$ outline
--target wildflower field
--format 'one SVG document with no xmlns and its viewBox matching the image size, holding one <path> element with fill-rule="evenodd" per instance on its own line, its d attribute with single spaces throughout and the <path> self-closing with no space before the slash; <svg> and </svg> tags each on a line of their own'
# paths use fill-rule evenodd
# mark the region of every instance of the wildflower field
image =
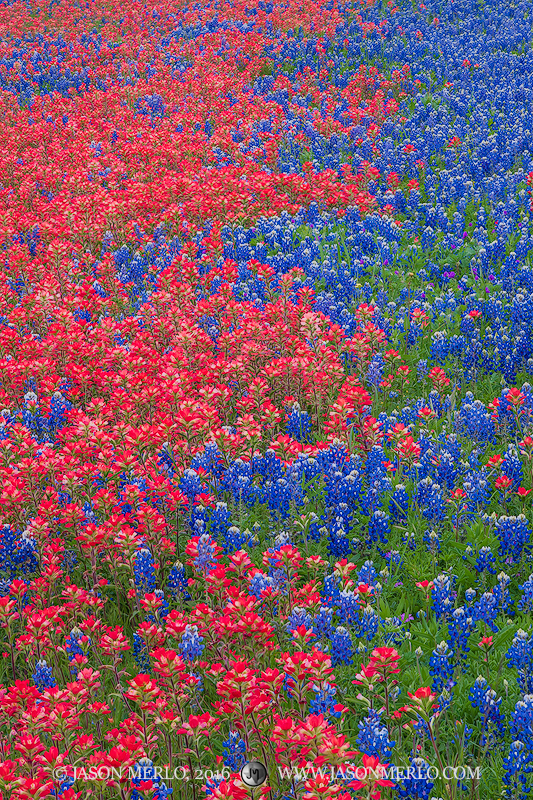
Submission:
<svg viewBox="0 0 533 800">
<path fill-rule="evenodd" d="M 304 0 L 0 0 L 0 800 L 525 800 L 533 786 L 533 386 L 533 4 L 525 0 Z"/>
</svg>

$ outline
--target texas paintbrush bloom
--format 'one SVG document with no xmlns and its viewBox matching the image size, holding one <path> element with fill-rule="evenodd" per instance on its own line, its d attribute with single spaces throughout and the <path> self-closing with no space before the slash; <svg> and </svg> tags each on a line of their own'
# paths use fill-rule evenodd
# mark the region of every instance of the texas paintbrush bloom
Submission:
<svg viewBox="0 0 533 800">
<path fill-rule="evenodd" d="M 416 587 L 425 593 L 426 602 L 430 602 L 429 601 L 434 584 L 433 581 L 425 580 L 415 584 Z"/>
<path fill-rule="evenodd" d="M 393 674 L 398 674 L 400 671 L 398 664 L 400 657 L 398 651 L 393 648 L 385 647 L 380 647 L 373 650 L 370 655 L 370 663 L 376 672 L 385 678 Z"/>
<path fill-rule="evenodd" d="M 441 392 L 450 385 L 450 379 L 446 375 L 443 369 L 439 367 L 434 367 L 429 373 L 430 380 L 432 381 L 434 388 Z"/>
<path fill-rule="evenodd" d="M 396 784 L 386 778 L 388 764 L 384 764 L 380 763 L 380 759 L 366 754 L 362 754 L 362 770 L 355 770 L 356 777 L 360 772 L 365 776 L 360 780 L 356 779 L 349 782 L 348 786 L 358 792 L 364 791 L 358 796 L 362 797 L 366 796 L 372 800 L 381 798 L 380 787 L 392 787 Z"/>
<path fill-rule="evenodd" d="M 422 687 L 413 692 L 415 693 L 408 692 L 408 695 L 411 700 L 411 707 L 416 713 L 421 715 L 425 719 L 427 719 L 433 709 L 438 708 L 438 704 L 434 703 L 437 699 L 438 695 L 432 691 L 430 687 Z"/>
</svg>

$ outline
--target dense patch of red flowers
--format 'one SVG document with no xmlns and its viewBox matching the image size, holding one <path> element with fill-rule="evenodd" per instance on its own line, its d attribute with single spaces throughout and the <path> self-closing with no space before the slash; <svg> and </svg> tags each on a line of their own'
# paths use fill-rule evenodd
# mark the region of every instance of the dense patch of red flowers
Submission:
<svg viewBox="0 0 533 800">
<path fill-rule="evenodd" d="M 328 208 L 358 207 L 363 215 L 376 205 L 368 185 L 381 176 L 368 160 L 359 171 L 315 170 L 309 161 L 298 175 L 279 172 L 278 161 L 286 145 L 288 110 L 295 118 L 303 113 L 295 94 L 312 95 L 314 129 L 327 138 L 371 117 L 368 133 L 377 154 L 380 123 L 395 112 L 408 67 L 388 78 L 363 65 L 344 90 L 326 83 L 330 68 L 324 43 L 343 19 L 336 6 L 296 2 L 256 9 L 254 30 L 246 29 L 248 6 L 243 0 L 183 8 L 170 3 L 37 3 L 0 6 L 0 72 L 0 246 L 0 403 L 13 417 L 0 441 L 0 524 L 35 542 L 40 577 L 13 581 L 0 602 L 0 615 L 12 685 L 0 688 L 0 720 L 8 734 L 0 753 L 0 797 L 20 800 L 54 797 L 159 797 L 152 781 L 134 786 L 128 776 L 108 781 L 90 768 L 127 769 L 143 758 L 177 760 L 191 775 L 221 724 L 241 732 L 251 751 L 266 741 L 277 763 L 345 763 L 355 756 L 347 740 L 323 714 L 308 714 L 310 695 L 334 685 L 330 656 L 315 648 L 304 653 L 308 632 L 296 631 L 294 652 L 279 651 L 275 670 L 267 663 L 276 647 L 273 604 L 286 619 L 295 604 L 314 608 L 321 602 L 314 579 L 322 564 L 290 548 L 279 557 L 289 585 L 288 598 L 269 590 L 257 600 L 241 588 L 259 572 L 241 550 L 223 564 L 215 546 L 213 567 L 187 582 L 194 602 L 190 614 L 174 609 L 164 618 L 160 594 L 135 590 L 133 576 L 138 550 L 146 544 L 155 556 L 154 574 L 166 576 L 176 556 L 175 522 L 188 499 L 160 472 L 158 454 L 165 447 L 180 475 L 206 442 L 215 441 L 226 463 L 271 448 L 286 462 L 348 435 L 363 453 L 379 436 L 379 426 L 362 411 L 372 403 L 360 380 L 385 335 L 362 312 L 360 329 L 350 338 L 313 309 L 313 291 L 297 290 L 295 269 L 274 289 L 272 268 L 259 262 L 249 263 L 271 299 L 263 309 L 233 297 L 238 265 L 222 256 L 221 227 L 226 223 L 248 223 L 313 204 Z M 158 275 L 154 290 L 137 310 L 132 304 L 132 286 L 120 281 L 113 257 L 102 249 L 102 239 L 143 247 L 159 224 L 181 237 L 181 250 Z M 254 80 L 268 73 L 287 30 L 297 27 L 319 39 L 316 48 L 320 71 L 274 77 L 270 91 L 285 94 L 284 104 L 250 91 Z M 284 433 L 287 411 L 296 400 L 310 409 L 323 440 L 315 446 L 301 444 Z M 71 404 L 54 442 L 39 442 L 21 414 L 50 417 L 58 390 Z M 206 641 L 206 656 L 185 664 L 178 646 L 192 625 Z M 131 675 L 124 664 L 135 631 L 153 671 Z M 35 670 L 51 664 L 59 682 L 40 689 L 20 677 L 24 660 Z M 211 788 L 211 798 L 242 799 L 244 789 L 235 776 Z M 203 680 L 219 697 L 211 709 L 200 708 L 197 687 Z M 84 574 L 83 586 L 70 581 L 65 565 L 74 552 Z M 305 800 L 325 797 L 326 785 L 319 779 L 305 783 Z M 215 503 L 207 484 L 193 501 L 200 507 Z M 200 323 L 208 315 L 220 331 L 215 343 Z M 210 226 L 200 258 L 195 234 L 209 220 Z M 192 537 L 185 553 L 194 568 L 200 537 Z M 83 786 L 71 780 L 74 766 L 86 768 Z M 94 523 L 82 524 L 87 499 L 95 511 Z M 380 30 L 359 16 L 355 19 L 366 35 Z M 119 616 L 114 622 L 104 613 L 111 596 Z M 191 40 L 182 31 L 204 25 L 205 31 Z M 341 125 L 334 114 L 342 102 L 348 124 Z M 344 356 L 349 355 L 353 374 L 345 374 Z M 295 140 L 304 150 L 309 140 L 300 133 Z"/>
</svg>

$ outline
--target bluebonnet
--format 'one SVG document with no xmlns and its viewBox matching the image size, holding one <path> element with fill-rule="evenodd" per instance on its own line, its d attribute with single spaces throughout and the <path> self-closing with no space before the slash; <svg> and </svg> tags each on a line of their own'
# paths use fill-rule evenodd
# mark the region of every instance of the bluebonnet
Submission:
<svg viewBox="0 0 533 800">
<path fill-rule="evenodd" d="M 434 522 L 439 522 L 445 519 L 446 513 L 446 508 L 444 500 L 443 492 L 438 483 L 433 483 L 429 493 L 426 498 L 426 505 L 423 510 L 423 514 L 425 518 Z"/>
<path fill-rule="evenodd" d="M 314 618 L 313 623 L 313 631 L 314 637 L 318 640 L 330 638 L 332 631 L 332 626 L 333 610 L 327 606 L 321 606 Z"/>
<path fill-rule="evenodd" d="M 83 504 L 84 522 L 98 524 L 98 519 L 91 503 L 88 501 Z M 125 511 L 131 511 L 131 506 L 130 506 L 125 503 L 123 507 Z"/>
<path fill-rule="evenodd" d="M 404 484 L 398 484 L 395 489 L 390 499 L 389 511 L 391 518 L 394 522 L 403 522 L 407 519 L 407 515 L 409 507 L 409 495 Z"/>
<path fill-rule="evenodd" d="M 445 508 L 442 490 L 439 484 L 435 483 L 431 477 L 427 477 L 418 482 L 416 489 L 416 501 L 425 518 L 432 521 L 440 521 L 444 519 L 446 513 Z"/>
<path fill-rule="evenodd" d="M 387 460 L 385 453 L 382 447 L 374 445 L 368 454 L 365 466 L 365 472 L 370 482 L 378 480 L 386 475 L 386 469 L 382 462 Z"/>
<path fill-rule="evenodd" d="M 75 782 L 75 778 L 74 775 L 68 776 L 62 774 L 60 780 L 58 780 L 59 785 L 57 793 L 57 796 L 60 797 L 72 787 Z M 54 794 L 54 790 L 52 790 L 51 794 Z"/>
<path fill-rule="evenodd" d="M 259 599 L 262 592 L 269 588 L 274 590 L 276 587 L 276 582 L 274 578 L 258 572 L 259 573 L 254 574 L 249 583 L 249 593 Z"/>
<path fill-rule="evenodd" d="M 246 744 L 237 731 L 230 730 L 227 739 L 223 741 L 223 757 L 224 765 L 229 768 L 232 772 L 240 772 L 246 760 Z"/>
<path fill-rule="evenodd" d="M 417 546 L 416 536 L 414 532 L 406 532 L 402 538 L 402 543 L 406 544 L 407 548 L 410 550 L 415 550 Z"/>
<path fill-rule="evenodd" d="M 145 782 L 151 781 L 153 785 L 153 793 L 152 800 L 166 800 L 172 794 L 173 789 L 166 786 L 162 779 L 161 771 L 156 768 L 151 760 L 143 757 L 139 759 L 131 769 L 133 791 L 131 796 L 131 800 L 141 800 L 144 794 L 142 787 Z"/>
<path fill-rule="evenodd" d="M 197 556 L 193 559 L 194 567 L 200 572 L 204 573 L 208 572 L 216 566 L 216 543 L 206 532 L 200 535 L 197 545 Z"/>
<path fill-rule="evenodd" d="M 48 420 L 48 426 L 51 432 L 54 432 L 65 424 L 66 420 L 66 412 L 72 408 L 72 403 L 63 396 L 61 392 L 57 391 L 52 394 L 50 402 L 50 412 Z"/>
<path fill-rule="evenodd" d="M 427 376 L 429 372 L 428 363 L 427 359 L 419 360 L 417 364 L 417 376 L 418 380 L 421 380 Z"/>
<path fill-rule="evenodd" d="M 503 459 L 501 466 L 501 472 L 512 480 L 512 488 L 515 492 L 520 486 L 523 479 L 523 467 L 515 447 L 509 446 Z"/>
<path fill-rule="evenodd" d="M 378 574 L 376 570 L 372 561 L 366 560 L 357 575 L 358 583 L 364 583 L 372 587 L 376 583 L 378 578 Z"/>
<path fill-rule="evenodd" d="M 359 595 L 350 589 L 346 589 L 341 591 L 340 591 L 337 599 L 338 615 L 340 622 L 344 625 L 354 625 L 360 621 L 361 612 L 361 608 L 359 600 Z"/>
<path fill-rule="evenodd" d="M 441 331 L 438 331 L 433 334 L 431 339 L 430 354 L 431 359 L 437 364 L 440 365 L 444 364 L 449 351 L 449 342 L 445 332 Z"/>
<path fill-rule="evenodd" d="M 513 738 L 522 741 L 529 755 L 530 762 L 533 762 L 533 694 L 526 694 L 522 699 L 517 701 L 515 708 L 511 715 L 510 731 Z"/>
<path fill-rule="evenodd" d="M 200 468 L 218 478 L 221 478 L 224 472 L 224 461 L 222 453 L 214 442 L 208 442 L 202 452 L 195 455 L 191 462 L 191 466 L 195 471 Z"/>
<path fill-rule="evenodd" d="M 533 573 L 523 584 L 519 585 L 519 588 L 523 593 L 518 603 L 518 609 L 531 612 L 533 609 Z"/>
<path fill-rule="evenodd" d="M 242 531 L 236 526 L 230 526 L 224 536 L 224 553 L 232 553 L 243 548 L 243 546 L 253 547 L 255 540 L 252 534 L 249 530 Z"/>
<path fill-rule="evenodd" d="M 139 597 L 144 596 L 144 594 L 153 592 L 156 587 L 155 570 L 154 561 L 151 551 L 144 547 L 137 551 L 135 558 L 134 571 L 134 579 L 136 591 Z"/>
<path fill-rule="evenodd" d="M 431 409 L 436 413 L 438 417 L 441 417 L 443 412 L 443 403 L 440 395 L 436 390 L 432 389 L 429 394 L 428 399 L 428 404 Z"/>
<path fill-rule="evenodd" d="M 519 628 L 506 654 L 509 667 L 518 669 L 518 682 L 520 689 L 523 694 L 528 694 L 533 692 L 533 638 L 523 630 Z"/>
<path fill-rule="evenodd" d="M 274 553 L 282 547 L 286 545 L 291 544 L 291 532 L 287 530 L 280 530 L 275 537 L 274 542 L 274 547 L 269 550 L 270 553 Z M 269 560 L 270 566 L 270 570 L 274 566 L 276 562 L 273 558 Z"/>
<path fill-rule="evenodd" d="M 279 478 L 269 484 L 264 484 L 267 491 L 267 501 L 269 509 L 273 516 L 283 519 L 287 519 L 290 514 L 290 504 L 293 499 L 294 487 L 286 478 Z"/>
<path fill-rule="evenodd" d="M 185 470 L 179 486 L 180 490 L 185 494 L 191 503 L 197 495 L 202 493 L 204 489 L 200 478 L 194 469 L 189 468 Z"/>
<path fill-rule="evenodd" d="M 371 641 L 377 633 L 380 625 L 380 617 L 376 610 L 368 604 L 364 609 L 362 614 L 358 632 L 358 636 L 361 638 L 366 638 L 367 641 Z"/>
<path fill-rule="evenodd" d="M 430 739 L 430 729 L 428 724 L 421 716 L 417 714 L 417 718 L 412 727 L 414 733 L 422 740 L 425 738 Z"/>
<path fill-rule="evenodd" d="M 335 518 L 336 525 L 344 529 L 344 531 L 349 532 L 350 525 L 352 520 L 352 511 L 349 505 L 344 502 L 338 502 L 332 509 L 327 508 L 326 511 L 331 511 Z"/>
<path fill-rule="evenodd" d="M 337 516 L 329 530 L 328 535 L 328 552 L 333 558 L 340 559 L 345 558 L 352 553 L 352 545 L 348 535 L 347 525 L 342 518 L 342 516 Z"/>
<path fill-rule="evenodd" d="M 336 686 L 325 683 L 322 689 L 313 685 L 314 697 L 311 698 L 309 710 L 309 714 L 319 714 L 336 719 L 340 719 L 342 714 L 340 709 L 335 710 L 335 706 L 340 705 L 337 701 L 335 697 L 337 690 Z"/>
<path fill-rule="evenodd" d="M 36 664 L 35 672 L 33 673 L 32 678 L 37 688 L 41 692 L 48 688 L 54 688 L 57 684 L 52 674 L 52 670 L 45 660 L 41 659 Z"/>
<path fill-rule="evenodd" d="M 473 707 L 479 709 L 483 733 L 480 745 L 484 747 L 488 740 L 494 743 L 494 739 L 503 737 L 505 730 L 505 717 L 501 711 L 502 697 L 498 698 L 495 691 L 489 686 L 485 678 L 479 676 L 471 690 L 469 696 L 470 701 Z"/>
<path fill-rule="evenodd" d="M 456 683 L 453 681 L 454 667 L 453 660 L 454 656 L 453 652 L 444 640 L 433 650 L 429 660 L 429 670 L 434 679 L 432 686 L 433 690 L 440 693 L 444 688 L 449 689 Z"/>
<path fill-rule="evenodd" d="M 308 443 L 312 442 L 312 424 L 311 419 L 308 413 L 301 410 L 299 405 L 295 403 L 288 417 L 286 429 L 287 434 L 297 441 L 300 442 Z"/>
<path fill-rule="evenodd" d="M 204 638 L 199 634 L 197 626 L 188 624 L 182 636 L 178 649 L 184 660 L 193 661 L 200 658 L 204 650 Z"/>
<path fill-rule="evenodd" d="M 353 660 L 353 647 L 350 635 L 347 629 L 342 626 L 338 626 L 331 638 L 331 655 L 332 665 L 336 666 L 340 664 L 351 664 Z"/>
<path fill-rule="evenodd" d="M 69 549 L 64 552 L 62 565 L 62 569 L 71 575 L 78 562 L 78 556 L 75 550 Z"/>
<path fill-rule="evenodd" d="M 183 601 L 191 600 L 191 596 L 188 590 L 188 579 L 187 579 L 184 565 L 178 561 L 175 564 L 169 574 L 167 584 L 168 590 L 171 596 L 175 599 L 180 593 L 183 597 Z"/>
<path fill-rule="evenodd" d="M 264 486 L 254 486 L 253 481 L 252 465 L 237 458 L 228 468 L 219 474 L 221 488 L 231 492 L 234 503 L 243 503 L 250 507 L 257 501 L 264 501 L 265 487 L 271 484 L 266 480 Z M 211 520 L 216 522 L 217 518 L 221 521 L 220 533 L 213 529 L 218 538 L 231 525 L 226 503 L 217 504 L 217 509 L 212 515 Z"/>
<path fill-rule="evenodd" d="M 389 541 L 387 537 L 390 532 L 390 519 L 389 515 L 382 511 L 375 511 L 372 515 L 369 522 L 368 537 L 369 545 L 379 542 L 386 544 Z"/>
<path fill-rule="evenodd" d="M 509 587 L 511 580 L 509 575 L 502 571 L 497 576 L 497 583 L 493 588 L 492 593 L 496 601 L 497 608 L 499 613 L 506 613 L 511 603 L 511 598 L 509 590 Z"/>
<path fill-rule="evenodd" d="M 453 489 L 460 471 L 456 459 L 453 454 L 443 447 L 439 454 L 437 467 L 434 475 L 435 479 L 442 488 L 446 487 L 451 490 Z"/>
<path fill-rule="evenodd" d="M 453 585 L 452 578 L 444 574 L 441 574 L 435 578 L 432 593 L 432 609 L 438 619 L 443 616 L 448 618 L 453 611 L 454 600 L 453 593 Z"/>
<path fill-rule="evenodd" d="M 484 405 L 479 399 L 474 399 L 472 392 L 467 392 L 465 397 L 459 409 L 455 414 L 454 423 L 457 432 L 466 437 L 475 441 L 486 443 L 495 442 L 495 430 L 494 423 L 490 414 L 486 409 Z"/>
<path fill-rule="evenodd" d="M 413 758 L 410 762 L 408 776 L 399 782 L 397 790 L 399 796 L 405 800 L 429 800 L 434 784 L 430 777 L 428 777 L 429 764 L 423 758 Z"/>
<path fill-rule="evenodd" d="M 215 508 L 212 512 L 209 521 L 209 530 L 211 534 L 216 540 L 221 541 L 226 534 L 231 525 L 231 516 L 228 509 L 227 503 L 223 502 L 217 502 Z"/>
<path fill-rule="evenodd" d="M 145 642 L 138 633 L 133 633 L 133 655 L 140 672 L 146 674 L 150 673 L 150 660 L 147 646 Z"/>
<path fill-rule="evenodd" d="M 275 591 L 279 591 L 283 596 L 288 596 L 288 589 L 287 574 L 284 568 L 272 568 L 271 566 L 269 570 L 271 579 L 273 580 L 273 587 Z"/>
<path fill-rule="evenodd" d="M 282 686 L 283 691 L 284 691 L 289 699 L 291 699 L 295 696 L 293 691 L 294 687 L 294 683 L 291 680 L 289 675 L 285 674 Z"/>
<path fill-rule="evenodd" d="M 495 531 L 500 543 L 500 553 L 502 557 L 507 557 L 511 563 L 517 561 L 521 558 L 524 548 L 528 550 L 531 538 L 531 530 L 525 515 L 521 514 L 518 516 L 502 516 L 497 520 Z"/>
<path fill-rule="evenodd" d="M 526 800 L 529 796 L 529 788 L 527 788 L 528 776 L 533 770 L 531 763 L 531 751 L 527 749 L 523 741 L 516 740 L 511 743 L 508 755 L 503 762 L 504 773 L 502 779 L 503 783 L 507 788 L 508 796 L 521 800 Z"/>
<path fill-rule="evenodd" d="M 32 538 L 24 533 L 15 531 L 10 525 L 5 525 L 0 530 L 0 572 L 8 575 L 11 580 L 24 575 L 28 575 L 37 571 L 38 567 L 36 544 Z"/>
<path fill-rule="evenodd" d="M 381 353 L 377 353 L 372 359 L 369 364 L 366 379 L 367 383 L 376 390 L 383 378 L 383 374 L 385 363 Z"/>
<path fill-rule="evenodd" d="M 468 470 L 465 475 L 463 482 L 463 488 L 466 494 L 467 500 L 466 504 L 468 513 L 473 516 L 474 512 L 482 508 L 489 502 L 490 496 L 490 488 L 487 474 L 484 468 L 480 470 Z"/>
<path fill-rule="evenodd" d="M 453 610 L 448 622 L 448 629 L 449 643 L 451 648 L 459 659 L 465 659 L 469 650 L 468 641 L 471 634 L 475 628 L 475 621 L 472 615 L 471 609 L 460 607 Z"/>
<path fill-rule="evenodd" d="M 479 458 L 480 454 L 480 448 L 476 446 L 473 448 L 468 456 L 467 461 L 468 465 L 473 469 L 476 470 L 480 468 L 480 462 Z"/>
<path fill-rule="evenodd" d="M 359 499 L 362 488 L 362 483 L 360 470 L 356 466 L 343 472 L 334 464 L 325 467 L 324 477 L 326 493 L 326 505 L 331 508 L 340 510 L 341 504 L 345 505 L 349 512 L 354 510 Z M 349 520 L 349 513 L 345 520 Z"/>
<path fill-rule="evenodd" d="M 48 425 L 46 417 L 42 414 L 39 403 L 37 394 L 33 391 L 28 391 L 24 396 L 24 403 L 22 409 L 22 422 L 35 436 L 40 442 L 44 442 L 48 440 Z"/>
<path fill-rule="evenodd" d="M 390 482 L 387 478 L 379 477 L 379 473 L 374 473 L 365 493 L 360 498 L 360 507 L 364 515 L 372 516 L 373 512 L 382 506 L 382 502 L 383 494 L 391 488 Z"/>
<path fill-rule="evenodd" d="M 195 535 L 200 536 L 206 534 L 208 518 L 208 509 L 199 504 L 192 508 L 190 515 L 190 520 L 189 527 L 193 530 Z"/>
<path fill-rule="evenodd" d="M 308 630 L 312 629 L 313 623 L 311 616 L 305 609 L 295 606 L 288 618 L 286 626 L 287 633 L 290 633 L 297 628 L 303 625 Z"/>
<path fill-rule="evenodd" d="M 65 638 L 65 648 L 69 661 L 74 662 L 76 655 L 86 655 L 86 650 L 90 647 L 91 643 L 90 637 L 85 637 L 84 648 L 80 643 L 80 641 L 84 635 L 82 631 L 77 627 L 76 627 L 71 630 L 70 635 Z M 76 664 L 71 668 L 71 672 L 76 673 L 77 669 Z"/>
<path fill-rule="evenodd" d="M 273 481 L 276 480 L 284 475 L 284 469 L 281 460 L 276 455 L 275 451 L 271 449 L 268 449 L 265 454 L 264 458 L 257 464 L 257 471 L 267 480 Z"/>
<path fill-rule="evenodd" d="M 495 557 L 490 547 L 484 546 L 479 551 L 474 567 L 477 572 L 487 572 L 494 575 L 496 571 L 493 566 L 496 562 Z"/>
<path fill-rule="evenodd" d="M 206 780 L 205 789 L 205 793 L 207 797 L 210 797 L 220 785 L 224 782 L 224 777 L 221 775 L 211 777 Z"/>
<path fill-rule="evenodd" d="M 361 752 L 373 757 L 377 757 L 381 763 L 389 763 L 395 742 L 390 740 L 387 728 L 381 721 L 381 713 L 374 709 L 370 709 L 366 717 L 358 723 L 359 731 L 356 741 L 356 745 Z"/>
<path fill-rule="evenodd" d="M 488 591 L 483 594 L 479 600 L 475 602 L 471 610 L 471 613 L 474 621 L 482 621 L 492 629 L 493 633 L 497 631 L 495 620 L 499 612 L 498 597 L 493 591 Z"/>
<path fill-rule="evenodd" d="M 415 485 L 415 493 L 414 497 L 419 505 L 425 502 L 425 498 L 429 493 L 433 484 L 433 477 L 435 473 L 435 466 L 439 460 L 436 443 L 432 442 L 427 445 L 422 433 L 419 443 L 421 446 L 421 452 L 419 460 L 415 470 L 408 471 L 407 475 L 411 478 L 418 479 Z"/>
<path fill-rule="evenodd" d="M 402 568 L 405 562 L 398 550 L 393 550 L 383 554 L 383 558 L 387 561 L 390 569 L 398 571 Z"/>
</svg>

